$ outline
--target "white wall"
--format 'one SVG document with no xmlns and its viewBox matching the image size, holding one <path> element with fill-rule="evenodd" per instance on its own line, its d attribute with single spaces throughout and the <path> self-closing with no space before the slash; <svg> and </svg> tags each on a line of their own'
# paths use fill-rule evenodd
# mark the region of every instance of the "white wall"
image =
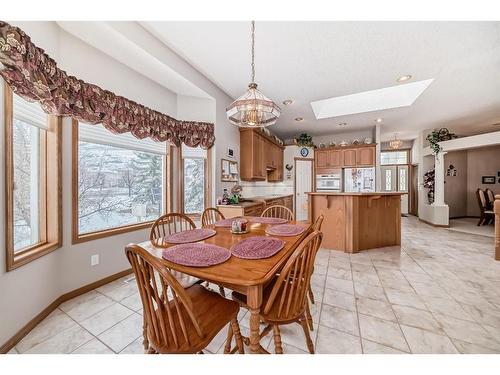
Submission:
<svg viewBox="0 0 500 375">
<path fill-rule="evenodd" d="M 73 199 L 71 189 L 71 120 L 66 118 L 63 122 L 63 166 L 63 246 L 52 253 L 10 272 L 5 272 L 5 251 L 0 251 L 0 346 L 60 295 L 130 267 L 123 253 L 125 245 L 131 242 L 141 242 L 148 238 L 149 230 L 141 230 L 75 245 L 71 245 L 71 203 Z M 186 97 L 178 99 L 176 94 L 81 41 L 62 30 L 53 22 L 12 22 L 20 27 L 70 74 L 91 82 L 150 107 L 181 119 L 177 112 L 195 117 L 205 115 L 211 118 L 203 121 L 215 121 L 216 142 L 214 163 L 217 168 L 214 178 L 216 191 L 221 190 L 220 175 L 220 158 L 229 144 L 236 148 L 236 160 L 239 160 L 239 131 L 226 123 L 225 108 L 231 99 L 192 67 L 162 44 L 155 44 L 155 51 L 189 78 L 195 81 L 214 98 L 211 104 Z M 0 173 L 0 215 L 5 218 L 5 187 L 4 174 Z M 5 164 L 4 132 L 0 132 L 0 165 Z M 100 254 L 100 265 L 90 268 L 91 254 Z M 0 119 L 4 119 L 3 88 L 0 92 Z M 5 239 L 5 223 L 3 219 L 0 224 L 0 238 Z"/>
</svg>

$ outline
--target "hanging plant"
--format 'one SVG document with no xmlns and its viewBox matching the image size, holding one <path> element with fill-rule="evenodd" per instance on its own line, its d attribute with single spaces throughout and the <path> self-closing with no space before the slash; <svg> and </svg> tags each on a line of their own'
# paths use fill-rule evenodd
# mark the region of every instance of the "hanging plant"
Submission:
<svg viewBox="0 0 500 375">
<path fill-rule="evenodd" d="M 303 147 L 314 147 L 313 141 L 312 140 L 312 136 L 311 136 L 306 133 L 301 133 L 295 140 L 297 145 Z"/>
<path fill-rule="evenodd" d="M 446 128 L 442 128 L 438 130 L 434 130 L 429 134 L 427 135 L 426 140 L 430 143 L 430 147 L 433 151 L 434 156 L 435 155 L 442 151 L 442 147 L 439 144 L 439 142 L 444 141 L 450 140 L 458 137 L 457 136 L 456 134 L 452 133 Z"/>
</svg>

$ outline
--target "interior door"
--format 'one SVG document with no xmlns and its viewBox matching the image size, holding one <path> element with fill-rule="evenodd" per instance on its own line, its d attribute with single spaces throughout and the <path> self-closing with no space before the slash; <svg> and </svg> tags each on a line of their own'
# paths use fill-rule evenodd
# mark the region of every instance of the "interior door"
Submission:
<svg viewBox="0 0 500 375">
<path fill-rule="evenodd" d="M 313 160 L 305 160 L 295 159 L 295 214 L 296 220 L 308 220 L 308 197 L 307 192 L 312 192 L 313 188 L 313 182 L 312 178 L 313 170 Z"/>
</svg>

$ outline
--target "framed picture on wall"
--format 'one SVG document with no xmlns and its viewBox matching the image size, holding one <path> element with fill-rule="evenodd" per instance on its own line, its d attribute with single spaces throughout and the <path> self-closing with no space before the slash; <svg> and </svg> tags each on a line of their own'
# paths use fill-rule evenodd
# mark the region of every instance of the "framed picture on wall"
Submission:
<svg viewBox="0 0 500 375">
<path fill-rule="evenodd" d="M 496 180 L 495 176 L 482 176 L 482 184 L 495 184 Z"/>
</svg>

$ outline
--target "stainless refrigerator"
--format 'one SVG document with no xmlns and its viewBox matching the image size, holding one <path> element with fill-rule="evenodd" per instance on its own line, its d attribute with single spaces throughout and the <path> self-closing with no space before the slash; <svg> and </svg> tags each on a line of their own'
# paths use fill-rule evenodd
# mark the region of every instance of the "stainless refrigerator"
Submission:
<svg viewBox="0 0 500 375">
<path fill-rule="evenodd" d="M 344 192 L 375 192 L 375 167 L 370 167 L 368 168 L 344 168 Z"/>
</svg>

